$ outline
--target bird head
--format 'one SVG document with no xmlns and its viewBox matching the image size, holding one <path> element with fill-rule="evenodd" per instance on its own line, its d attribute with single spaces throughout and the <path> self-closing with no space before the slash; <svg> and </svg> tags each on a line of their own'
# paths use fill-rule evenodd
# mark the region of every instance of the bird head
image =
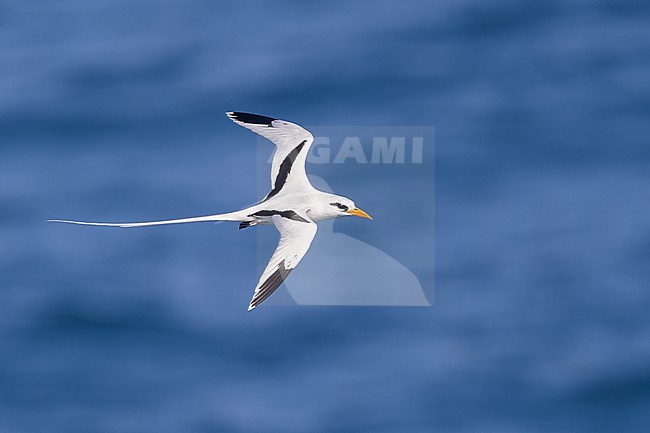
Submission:
<svg viewBox="0 0 650 433">
<path fill-rule="evenodd" d="M 356 216 L 372 220 L 372 217 L 362 210 L 356 207 L 353 201 L 345 197 L 339 196 L 332 196 L 331 200 L 329 204 L 336 217 L 349 216 Z"/>
</svg>

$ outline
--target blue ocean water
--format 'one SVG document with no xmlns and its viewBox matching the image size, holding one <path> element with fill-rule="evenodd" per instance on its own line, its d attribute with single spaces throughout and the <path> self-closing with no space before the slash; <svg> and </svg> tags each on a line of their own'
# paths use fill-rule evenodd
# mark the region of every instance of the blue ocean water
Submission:
<svg viewBox="0 0 650 433">
<path fill-rule="evenodd" d="M 249 3 L 96 0 L 52 2 L 3 2 L 0 10 L 0 432 L 162 432 L 648 432 L 650 404 L 650 224 L 650 25 L 650 5 L 641 1 L 498 1 Z M 254 262 L 255 234 L 229 225 L 194 225 L 138 230 L 99 230 L 43 223 L 49 218 L 140 220 L 207 214 L 249 204 L 257 198 L 254 139 L 222 116 L 228 110 L 250 111 L 289 119 L 307 125 L 428 125 L 436 127 L 435 272 L 421 274 L 429 287 L 436 278 L 433 308 L 365 307 L 277 307 L 245 312 L 258 273 Z M 409 184 L 401 175 L 388 179 L 366 168 L 360 180 L 347 164 L 317 169 L 332 187 L 372 204 L 368 212 L 389 215 L 402 210 L 404 226 L 337 223 L 337 230 L 398 252 L 411 241 L 400 234 L 433 222 L 429 200 L 400 209 Z"/>
</svg>

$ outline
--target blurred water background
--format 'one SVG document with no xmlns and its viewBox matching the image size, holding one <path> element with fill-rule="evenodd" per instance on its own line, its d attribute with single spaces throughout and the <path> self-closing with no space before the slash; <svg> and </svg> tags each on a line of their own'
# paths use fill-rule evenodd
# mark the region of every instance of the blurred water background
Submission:
<svg viewBox="0 0 650 433">
<path fill-rule="evenodd" d="M 49 2 L 7 1 L 0 3 L 0 431 L 4 433 L 203 432 L 650 432 L 650 223 L 650 2 L 614 0 L 574 1 L 246 2 L 94 0 Z M 436 127 L 436 297 L 432 308 L 274 307 L 245 312 L 256 280 L 255 233 L 228 225 L 195 225 L 138 230 L 100 230 L 43 223 L 48 218 L 143 220 L 213 213 L 251 203 L 257 198 L 254 138 L 222 116 L 226 110 L 250 111 L 289 119 L 307 125 L 431 125 Z M 353 197 L 371 213 L 402 214 L 405 227 L 429 223 L 430 201 L 399 208 L 409 190 L 397 175 L 387 181 L 366 169 L 362 181 L 347 166 L 326 165 L 318 170 L 334 190 Z M 399 230 L 377 220 L 371 225 L 340 221 L 335 228 L 375 246 L 398 249 L 410 246 Z"/>
</svg>

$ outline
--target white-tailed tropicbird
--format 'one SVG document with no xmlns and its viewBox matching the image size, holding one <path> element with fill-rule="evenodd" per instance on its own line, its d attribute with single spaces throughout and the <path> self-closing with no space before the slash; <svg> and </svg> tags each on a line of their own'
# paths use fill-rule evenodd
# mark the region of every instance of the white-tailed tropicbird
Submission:
<svg viewBox="0 0 650 433">
<path fill-rule="evenodd" d="M 274 224 L 281 236 L 277 247 L 260 278 L 249 306 L 249 311 L 258 306 L 276 290 L 303 258 L 310 246 L 317 231 L 316 222 L 351 215 L 372 219 L 367 213 L 356 207 L 353 201 L 345 197 L 320 191 L 313 187 L 308 179 L 305 168 L 306 158 L 314 139 L 311 133 L 298 125 L 290 122 L 254 114 L 238 112 L 228 112 L 227 116 L 236 123 L 270 140 L 276 146 L 271 169 L 271 191 L 258 203 L 245 209 L 229 213 L 160 221 L 121 223 L 88 222 L 65 220 L 49 220 L 55 222 L 85 225 L 129 228 L 159 225 L 213 221 L 239 221 L 239 229 L 261 224 Z"/>
</svg>

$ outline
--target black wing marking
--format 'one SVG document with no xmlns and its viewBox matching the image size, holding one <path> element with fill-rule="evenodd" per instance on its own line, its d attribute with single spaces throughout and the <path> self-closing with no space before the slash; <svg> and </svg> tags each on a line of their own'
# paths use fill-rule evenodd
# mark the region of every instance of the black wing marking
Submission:
<svg viewBox="0 0 650 433">
<path fill-rule="evenodd" d="M 283 120 L 255 114 L 239 112 L 226 112 L 227 116 L 237 124 L 250 130 L 274 143 L 276 147 L 271 166 L 271 190 L 265 199 L 275 196 L 282 188 L 294 183 L 300 187 L 311 187 L 307 177 L 304 164 L 306 155 L 314 139 L 313 135 L 299 125 Z M 300 162 L 299 166 L 295 163 L 298 159 Z"/>
<path fill-rule="evenodd" d="M 309 221 L 299 215 L 295 211 L 289 210 L 285 211 L 271 210 L 261 210 L 247 216 L 249 217 L 271 217 L 274 215 L 278 215 L 285 218 L 300 222 L 309 223 Z M 258 221 L 244 221 L 239 224 L 239 230 L 241 230 L 258 224 Z"/>
<path fill-rule="evenodd" d="M 273 189 L 270 191 L 262 201 L 263 202 L 271 198 L 279 193 L 282 188 L 285 184 L 294 162 L 300 152 L 305 144 L 307 140 L 303 141 L 290 152 L 285 158 L 281 164 L 277 176 L 276 176 Z"/>
<path fill-rule="evenodd" d="M 258 306 L 270 296 L 286 279 L 292 271 L 294 269 L 285 269 L 284 260 L 279 264 L 278 269 L 272 274 L 269 277 L 260 287 L 259 291 L 255 295 L 251 301 L 249 308 L 249 310 Z"/>
<path fill-rule="evenodd" d="M 236 112 L 231 112 L 230 115 L 234 119 L 244 123 L 261 125 L 265 125 L 272 128 L 272 122 L 276 120 L 270 117 L 250 113 Z"/>
<path fill-rule="evenodd" d="M 255 216 L 260 217 L 270 217 L 274 215 L 279 215 L 282 217 L 301 222 L 308 223 L 309 221 L 299 215 L 295 211 L 289 210 L 285 211 L 271 210 L 261 210 L 247 216 L 251 217 Z"/>
</svg>

